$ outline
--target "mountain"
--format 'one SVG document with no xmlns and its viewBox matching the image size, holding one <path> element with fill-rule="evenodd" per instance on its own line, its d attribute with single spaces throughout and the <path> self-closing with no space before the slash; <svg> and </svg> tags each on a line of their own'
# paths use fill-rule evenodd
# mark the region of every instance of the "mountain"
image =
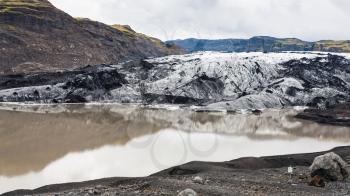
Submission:
<svg viewBox="0 0 350 196">
<path fill-rule="evenodd" d="M 159 40 L 136 32 L 128 26 L 118 25 L 111 26 L 98 22 L 82 18 L 74 18 L 53 6 L 48 0 L 0 0 L 0 74 L 26 73 L 36 71 L 47 71 L 67 69 L 72 69 L 86 65 L 105 64 L 113 64 L 128 60 L 139 59 L 147 57 L 154 57 L 182 53 L 181 49 L 164 43 Z"/>
<path fill-rule="evenodd" d="M 146 59 L 142 61 L 133 61 L 115 65 L 89 66 L 71 71 L 29 74 L 22 76 L 0 76 L 0 102 L 66 103 L 97 102 L 130 103 L 157 104 L 181 104 L 202 106 L 206 110 L 226 110 L 233 111 L 243 109 L 251 110 L 269 108 L 280 108 L 294 106 L 327 107 L 327 106 L 350 101 L 350 55 L 336 55 L 320 53 L 263 53 L 259 52 L 245 53 L 203 52 Z"/>
<path fill-rule="evenodd" d="M 222 39 L 218 40 L 198 39 L 193 39 L 177 40 L 167 41 L 167 43 L 177 45 L 183 48 L 188 52 L 207 51 L 216 51 L 239 52 L 270 52 L 293 51 L 316 51 L 348 53 L 350 52 L 350 41 L 338 41 L 326 40 L 315 42 L 309 42 L 303 41 L 299 39 L 293 38 L 287 38 L 281 39 L 272 37 L 262 36 L 258 36 L 247 39 Z"/>
</svg>

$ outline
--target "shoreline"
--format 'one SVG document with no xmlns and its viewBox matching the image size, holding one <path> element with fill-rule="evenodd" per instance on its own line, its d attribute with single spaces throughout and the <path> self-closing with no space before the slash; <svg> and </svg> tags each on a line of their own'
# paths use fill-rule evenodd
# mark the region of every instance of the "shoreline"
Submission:
<svg viewBox="0 0 350 196">
<path fill-rule="evenodd" d="M 330 151 L 311 153 L 261 157 L 247 157 L 225 162 L 190 162 L 183 165 L 170 168 L 146 177 L 134 178 L 125 178 L 121 177 L 101 179 L 84 182 L 70 183 L 45 186 L 34 190 L 18 190 L 4 194 L 5 196 L 10 195 L 35 195 L 39 194 L 60 195 L 113 195 L 117 194 L 128 195 L 176 195 L 181 191 L 189 188 L 194 190 L 200 195 L 258 194 L 261 195 L 281 193 L 288 195 L 293 194 L 298 195 L 302 194 L 329 195 L 345 195 L 349 193 L 350 180 L 345 181 L 331 182 L 327 183 L 325 188 L 321 188 L 311 187 L 306 184 L 309 182 L 309 173 L 308 168 L 312 163 L 315 157 L 325 154 L 329 152 L 334 152 L 342 157 L 345 161 L 350 162 L 350 146 L 336 147 Z M 287 173 L 287 168 L 290 166 L 295 167 L 295 174 L 291 177 Z"/>
</svg>

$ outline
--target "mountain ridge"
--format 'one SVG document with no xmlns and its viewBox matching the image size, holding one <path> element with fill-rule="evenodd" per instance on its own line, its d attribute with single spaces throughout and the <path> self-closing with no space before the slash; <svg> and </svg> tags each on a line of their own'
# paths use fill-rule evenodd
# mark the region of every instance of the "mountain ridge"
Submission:
<svg viewBox="0 0 350 196">
<path fill-rule="evenodd" d="M 124 61 L 182 53 L 181 49 L 162 42 L 161 40 L 137 33 L 130 28 L 122 25 L 118 25 L 110 26 L 103 23 L 82 18 L 75 18 L 58 9 L 47 0 L 0 0 L 0 74 L 13 74 L 34 72 L 41 71 L 51 71 L 69 69 L 73 69 L 87 65 L 110 64 L 116 64 Z"/>
<path fill-rule="evenodd" d="M 314 51 L 329 52 L 346 53 L 350 53 L 350 40 L 322 40 L 314 42 L 304 41 L 300 39 L 296 38 L 278 38 L 267 36 L 255 36 L 249 39 L 198 39 L 194 38 L 184 39 L 170 40 L 165 43 L 174 44 L 181 47 L 185 49 L 186 52 L 211 51 L 241 52 L 271 52 L 294 51 Z"/>
</svg>

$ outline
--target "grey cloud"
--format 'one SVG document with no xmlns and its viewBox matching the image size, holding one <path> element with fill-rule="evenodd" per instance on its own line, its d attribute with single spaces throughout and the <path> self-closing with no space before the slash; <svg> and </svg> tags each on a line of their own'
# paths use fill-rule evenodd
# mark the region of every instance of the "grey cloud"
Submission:
<svg viewBox="0 0 350 196">
<path fill-rule="evenodd" d="M 296 37 L 310 41 L 324 39 L 350 39 L 350 0 L 73 0 L 50 0 L 53 4 L 74 16 L 89 17 L 89 18 L 111 24 L 117 23 L 130 25 L 137 31 L 163 39 L 163 40 L 189 37 L 210 38 L 246 38 L 257 35 L 267 35 L 279 37 Z"/>
</svg>

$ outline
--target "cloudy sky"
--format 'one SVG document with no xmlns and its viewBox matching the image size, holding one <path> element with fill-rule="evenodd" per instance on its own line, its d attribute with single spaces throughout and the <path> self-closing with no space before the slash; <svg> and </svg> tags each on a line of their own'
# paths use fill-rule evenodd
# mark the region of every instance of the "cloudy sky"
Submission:
<svg viewBox="0 0 350 196">
<path fill-rule="evenodd" d="M 194 37 L 197 38 L 247 38 L 257 35 L 266 35 L 280 37 L 295 37 L 311 41 L 325 39 L 350 39 L 350 0 L 50 0 L 55 6 L 74 16 L 84 17 L 110 24 L 127 24 L 138 31 L 165 40 Z"/>
</svg>

